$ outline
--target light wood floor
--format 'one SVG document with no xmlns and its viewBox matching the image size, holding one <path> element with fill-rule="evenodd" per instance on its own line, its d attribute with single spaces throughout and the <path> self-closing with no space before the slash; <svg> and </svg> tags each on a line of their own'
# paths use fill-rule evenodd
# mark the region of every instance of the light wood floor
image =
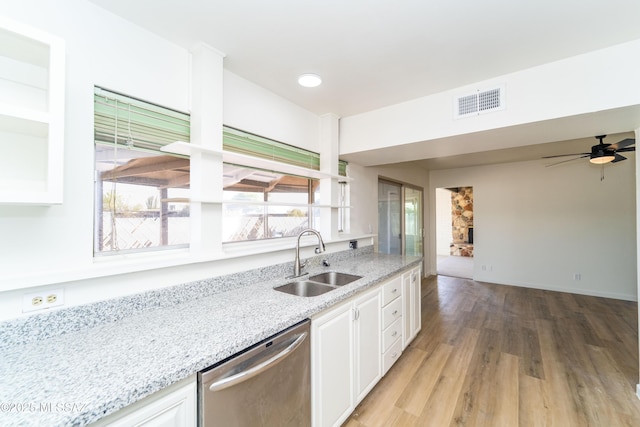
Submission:
<svg viewBox="0 0 640 427">
<path fill-rule="evenodd" d="M 581 426 L 640 426 L 640 401 L 634 392 L 638 378 L 638 320 L 636 303 L 570 294 L 490 284 L 442 276 L 426 278 L 422 284 L 422 330 L 400 359 L 344 423 L 344 427 L 399 426 Z"/>
</svg>

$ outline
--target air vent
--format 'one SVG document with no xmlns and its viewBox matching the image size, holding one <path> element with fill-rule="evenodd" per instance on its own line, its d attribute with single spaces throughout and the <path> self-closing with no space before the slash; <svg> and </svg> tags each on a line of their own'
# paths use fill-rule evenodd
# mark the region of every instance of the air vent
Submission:
<svg viewBox="0 0 640 427">
<path fill-rule="evenodd" d="M 490 112 L 502 110 L 505 108 L 504 97 L 504 86 L 500 86 L 484 90 L 478 90 L 474 93 L 456 97 L 454 101 L 454 118 L 460 118 L 479 115 Z"/>
</svg>

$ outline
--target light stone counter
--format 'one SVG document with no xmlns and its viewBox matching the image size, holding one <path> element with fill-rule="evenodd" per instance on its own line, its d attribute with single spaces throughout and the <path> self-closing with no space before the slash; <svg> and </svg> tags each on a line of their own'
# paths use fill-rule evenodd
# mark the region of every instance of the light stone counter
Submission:
<svg viewBox="0 0 640 427">
<path fill-rule="evenodd" d="M 286 283 L 292 267 L 292 263 L 180 285 L 174 287 L 0 323 L 0 426 L 80 426 L 89 424 L 226 358 L 324 309 L 421 262 L 421 258 L 376 254 L 369 247 L 313 258 L 310 269 L 312 273 L 332 270 L 364 276 L 355 282 L 320 296 L 308 298 L 293 296 L 273 290 L 276 286 Z M 329 259 L 331 267 L 320 267 L 319 258 Z"/>
</svg>

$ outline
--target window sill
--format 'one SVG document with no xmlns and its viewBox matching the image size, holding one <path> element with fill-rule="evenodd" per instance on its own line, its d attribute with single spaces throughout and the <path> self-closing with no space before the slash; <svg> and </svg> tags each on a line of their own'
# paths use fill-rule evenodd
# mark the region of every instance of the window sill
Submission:
<svg viewBox="0 0 640 427">
<path fill-rule="evenodd" d="M 0 292 L 92 279 L 115 276 L 125 274 L 203 263 L 263 254 L 275 254 L 279 252 L 292 251 L 296 245 L 296 239 L 292 238 L 261 241 L 230 243 L 224 244 L 222 252 L 199 255 L 192 254 L 188 248 L 159 251 L 121 255 L 116 255 L 94 258 L 92 264 L 82 268 L 39 271 L 0 278 Z M 330 246 L 344 242 L 361 239 L 373 239 L 373 233 L 363 235 L 341 235 L 335 239 L 324 241 L 330 252 L 336 252 Z M 313 247 L 318 245 L 315 236 L 302 236 L 301 241 L 301 247 Z"/>
</svg>

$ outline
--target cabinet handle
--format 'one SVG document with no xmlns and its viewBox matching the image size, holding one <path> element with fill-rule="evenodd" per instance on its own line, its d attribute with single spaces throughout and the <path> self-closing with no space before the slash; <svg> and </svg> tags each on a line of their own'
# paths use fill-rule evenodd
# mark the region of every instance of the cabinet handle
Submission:
<svg viewBox="0 0 640 427">
<path fill-rule="evenodd" d="M 359 318 L 359 310 L 358 308 L 354 308 L 354 320 L 358 320 Z"/>
<path fill-rule="evenodd" d="M 390 292 L 395 293 L 397 292 L 397 288 L 395 288 Z"/>
<path fill-rule="evenodd" d="M 392 360 L 393 359 L 397 358 L 398 354 L 397 352 L 394 352 L 392 356 Z"/>
<path fill-rule="evenodd" d="M 394 316 L 397 315 L 398 311 L 399 310 L 396 310 L 392 312 L 393 317 Z"/>
<path fill-rule="evenodd" d="M 390 335 L 393 337 L 397 336 L 397 331 L 395 331 Z"/>
</svg>

